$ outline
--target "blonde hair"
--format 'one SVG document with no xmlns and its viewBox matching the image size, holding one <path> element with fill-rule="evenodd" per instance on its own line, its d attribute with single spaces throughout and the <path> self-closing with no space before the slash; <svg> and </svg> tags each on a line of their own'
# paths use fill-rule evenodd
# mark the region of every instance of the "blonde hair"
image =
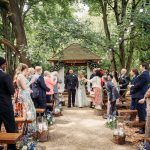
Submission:
<svg viewBox="0 0 150 150">
<path fill-rule="evenodd" d="M 121 71 L 122 72 L 125 74 L 127 73 L 127 71 L 124 67 Z"/>
<path fill-rule="evenodd" d="M 42 71 L 42 67 L 40 66 L 36 66 L 35 69 L 36 72 L 38 72 Z"/>
<path fill-rule="evenodd" d="M 23 63 L 19 63 L 15 71 L 15 76 L 14 74 L 13 82 L 16 82 L 18 75 L 23 71 L 29 67 L 27 65 Z"/>
<path fill-rule="evenodd" d="M 84 77 L 84 72 L 83 71 L 79 71 L 78 75 L 80 79 L 81 78 Z"/>
<path fill-rule="evenodd" d="M 48 71 L 44 71 L 44 76 L 47 76 L 52 74 Z"/>
</svg>

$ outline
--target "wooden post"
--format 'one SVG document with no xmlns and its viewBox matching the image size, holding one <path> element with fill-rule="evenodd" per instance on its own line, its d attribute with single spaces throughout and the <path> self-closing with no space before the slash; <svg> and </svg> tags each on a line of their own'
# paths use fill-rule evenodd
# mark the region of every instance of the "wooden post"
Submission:
<svg viewBox="0 0 150 150">
<path fill-rule="evenodd" d="M 147 143 L 150 144 L 150 87 L 149 90 L 147 92 L 145 97 L 148 99 L 146 99 L 147 105 L 147 116 L 146 120 L 145 133 L 145 142 L 149 142 Z"/>
</svg>

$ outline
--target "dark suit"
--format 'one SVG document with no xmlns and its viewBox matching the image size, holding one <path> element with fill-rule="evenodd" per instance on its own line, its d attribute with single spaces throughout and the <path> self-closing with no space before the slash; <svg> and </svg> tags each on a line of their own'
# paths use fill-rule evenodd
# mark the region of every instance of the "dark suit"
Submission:
<svg viewBox="0 0 150 150">
<path fill-rule="evenodd" d="M 46 92 L 49 91 L 50 91 L 50 89 L 46 87 L 46 86 L 43 76 L 39 76 L 38 80 L 37 78 L 37 82 L 39 89 L 39 97 L 35 99 L 34 100 L 34 104 L 36 108 L 41 108 L 45 109 L 46 107 Z"/>
<path fill-rule="evenodd" d="M 130 88 L 130 92 L 131 98 L 132 99 L 131 102 L 130 108 L 131 110 L 135 110 L 136 108 L 136 102 L 134 98 L 134 96 L 133 98 L 131 92 L 132 94 L 132 88 Z M 131 86 L 132 84 L 134 86 L 137 81 L 135 80 L 138 80 L 138 76 L 134 76 L 131 80 L 130 84 L 131 82 Z"/>
<path fill-rule="evenodd" d="M 78 86 L 78 79 L 76 75 L 74 74 L 69 74 L 68 76 L 67 74 L 66 80 L 65 87 L 68 91 L 68 107 L 71 107 L 71 101 L 72 99 L 72 104 L 74 107 L 75 103 L 75 99 L 76 89 Z"/>
<path fill-rule="evenodd" d="M 15 133 L 16 129 L 15 128 L 15 123 L 13 107 L 12 103 L 11 96 L 12 95 L 14 94 L 14 90 L 13 85 L 11 79 L 9 75 L 5 73 L 0 70 L 0 129 L 3 122 L 5 127 L 8 133 Z M 8 144 L 8 149 L 10 150 L 14 150 L 16 149 L 15 144 L 10 144 L 9 146 Z"/>
<path fill-rule="evenodd" d="M 139 75 L 135 81 L 134 87 L 133 85 L 131 88 L 131 94 L 133 99 L 135 100 L 136 104 L 136 108 L 138 111 L 139 120 L 141 121 L 145 121 L 146 115 L 146 103 L 142 104 L 139 104 L 138 101 L 144 98 L 144 96 L 149 87 L 150 81 L 150 76 L 148 71 L 145 71 L 140 74 L 142 75 Z"/>
</svg>

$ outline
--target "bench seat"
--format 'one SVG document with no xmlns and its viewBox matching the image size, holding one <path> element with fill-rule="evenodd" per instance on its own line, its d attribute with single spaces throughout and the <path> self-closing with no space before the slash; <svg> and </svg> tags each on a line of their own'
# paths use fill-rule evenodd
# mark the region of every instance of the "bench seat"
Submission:
<svg viewBox="0 0 150 150">
<path fill-rule="evenodd" d="M 0 133 L 0 143 L 9 144 L 14 144 L 18 141 L 19 141 L 22 136 L 22 133 Z"/>
</svg>

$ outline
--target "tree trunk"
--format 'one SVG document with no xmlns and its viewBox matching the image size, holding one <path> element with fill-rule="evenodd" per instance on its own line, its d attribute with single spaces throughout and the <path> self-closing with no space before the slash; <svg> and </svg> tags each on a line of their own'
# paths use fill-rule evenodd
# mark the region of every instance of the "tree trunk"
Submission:
<svg viewBox="0 0 150 150">
<path fill-rule="evenodd" d="M 104 29 L 107 40 L 111 43 L 111 38 L 109 29 L 108 25 L 107 14 L 107 2 L 104 1 L 103 3 L 103 0 L 99 0 L 100 6 L 102 10 L 103 17 L 103 21 Z M 114 49 L 110 47 L 111 51 L 110 50 L 111 61 L 110 59 L 111 63 L 111 67 L 113 71 L 116 71 L 116 63 L 115 58 Z"/>
<path fill-rule="evenodd" d="M 21 16 L 22 16 L 20 11 L 19 8 L 18 4 L 16 0 L 9 0 L 10 8 L 9 18 L 11 23 L 12 23 L 12 27 L 15 35 L 16 41 L 16 45 L 17 49 L 19 54 L 20 52 L 20 62 L 21 62 L 25 63 L 29 65 L 29 60 L 30 59 L 26 58 L 26 52 L 22 51 L 23 49 L 27 44 L 27 43 L 24 27 Z"/>
</svg>

